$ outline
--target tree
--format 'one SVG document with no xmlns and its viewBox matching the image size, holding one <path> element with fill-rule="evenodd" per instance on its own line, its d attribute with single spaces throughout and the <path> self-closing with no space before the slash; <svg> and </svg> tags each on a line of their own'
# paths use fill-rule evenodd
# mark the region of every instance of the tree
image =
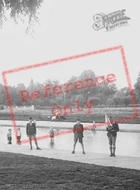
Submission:
<svg viewBox="0 0 140 190">
<path fill-rule="evenodd" d="M 95 105 L 99 105 L 101 101 L 100 98 L 96 97 L 89 97 L 88 102 L 91 100 L 93 100 L 93 107 Z"/>
<path fill-rule="evenodd" d="M 5 105 L 6 103 L 6 96 L 5 92 L 4 87 L 1 83 L 0 86 L 0 103 L 1 105 Z"/>
<path fill-rule="evenodd" d="M 116 107 L 118 106 L 116 105 L 123 105 L 124 103 L 124 97 L 119 96 L 115 96 L 113 99 Z"/>
<path fill-rule="evenodd" d="M 63 98 L 59 97 L 57 97 L 56 96 L 55 101 L 58 106 L 61 105 L 59 106 L 63 105 L 64 101 L 63 102 Z"/>
<path fill-rule="evenodd" d="M 114 106 L 115 104 L 113 98 L 108 98 L 106 103 L 110 108 L 110 106 Z"/>
<path fill-rule="evenodd" d="M 80 106 L 83 107 L 85 105 L 83 103 L 85 100 L 84 96 L 79 94 L 80 95 L 76 95 L 75 100 L 75 101 L 78 100 Z"/>
<path fill-rule="evenodd" d="M 9 107 L 11 103 L 12 105 L 10 106 L 15 106 L 17 102 L 16 89 L 16 87 L 15 86 L 11 87 L 13 86 L 8 86 L 9 93 L 9 97 L 7 97 L 7 100 Z M 8 100 L 11 100 L 9 103 Z"/>
<path fill-rule="evenodd" d="M 74 88 L 72 88 L 72 91 L 67 93 L 63 93 L 63 94 L 65 101 L 66 102 L 70 102 L 69 99 L 70 99 L 74 96 L 75 98 L 75 96 L 80 94 L 80 90 L 78 90 Z M 67 83 L 72 83 L 72 84 L 80 79 L 77 78 L 79 77 L 73 76 L 68 80 L 67 81 L 66 83 L 69 84 Z M 61 84 L 62 86 L 64 85 L 62 84 Z"/>
<path fill-rule="evenodd" d="M 130 90 L 130 95 L 132 96 L 131 101 L 131 102 L 134 101 L 136 103 L 138 103 L 137 93 L 136 92 L 134 88 Z"/>
<path fill-rule="evenodd" d="M 126 96 L 125 98 L 124 96 L 124 102 L 125 106 L 126 106 L 132 103 L 131 97 L 130 96 Z"/>
<path fill-rule="evenodd" d="M 107 82 L 105 82 L 102 86 L 98 85 L 98 87 L 100 91 L 100 95 L 99 95 L 101 100 L 101 103 L 106 105 L 107 104 L 107 100 L 110 96 L 111 95 L 115 93 L 114 88 L 115 87 L 109 86 L 111 85 Z M 99 94 L 99 92 L 97 93 Z"/>
<path fill-rule="evenodd" d="M 120 91 L 120 93 L 121 91 L 123 95 L 126 96 L 130 96 L 130 91 L 129 87 L 123 87 L 125 88 L 121 88 Z"/>
<path fill-rule="evenodd" d="M 112 84 L 109 84 L 110 95 L 114 95 L 117 91 L 117 88 L 115 83 L 110 83 Z"/>
<path fill-rule="evenodd" d="M 19 20 L 25 21 L 28 17 L 28 24 L 27 31 L 32 26 L 34 22 L 38 22 L 38 11 L 42 4 L 43 0 L 0 0 L 0 26 L 2 26 L 3 22 L 7 20 L 6 14 L 9 13 L 10 13 L 10 17 L 14 20 L 15 23 L 18 23 L 18 19 Z"/>
<path fill-rule="evenodd" d="M 32 90 L 34 90 L 34 82 L 32 78 L 29 84 L 29 88 Z"/>
<path fill-rule="evenodd" d="M 95 73 L 91 70 L 84 70 L 78 78 L 78 80 L 79 80 L 83 81 L 89 79 L 91 79 L 95 82 L 89 82 L 87 86 L 85 86 L 87 87 L 81 90 L 80 91 L 80 95 L 82 92 L 82 96 L 83 94 L 86 99 L 88 99 L 89 95 L 88 97 L 88 92 L 91 93 L 89 94 L 94 96 L 95 95 L 97 91 L 97 87 L 95 83 L 96 79 Z"/>
<path fill-rule="evenodd" d="M 136 93 L 136 95 L 137 99 L 136 97 L 138 103 L 140 100 L 140 71 L 136 82 L 134 85 L 135 91 Z"/>
<path fill-rule="evenodd" d="M 26 88 L 24 84 L 23 83 L 19 83 L 21 84 L 18 84 L 15 90 L 16 104 L 17 106 L 26 105 L 26 103 L 24 103 L 21 101 L 21 97 L 20 93 L 22 90 L 26 90 Z"/>
<path fill-rule="evenodd" d="M 91 70 L 84 70 L 79 77 L 79 79 L 83 80 L 88 78 L 92 78 L 95 79 L 95 73 Z"/>
</svg>

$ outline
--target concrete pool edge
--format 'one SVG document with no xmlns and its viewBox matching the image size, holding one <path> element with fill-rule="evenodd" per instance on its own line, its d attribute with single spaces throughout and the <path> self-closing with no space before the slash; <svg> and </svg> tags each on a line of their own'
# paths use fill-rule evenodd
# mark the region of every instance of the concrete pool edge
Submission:
<svg viewBox="0 0 140 190">
<path fill-rule="evenodd" d="M 83 163 L 92 164 L 110 167 L 117 167 L 131 169 L 140 170 L 140 161 L 139 157 L 122 156 L 118 155 L 116 156 L 118 157 L 109 157 L 109 155 L 108 154 L 94 153 L 86 152 L 85 156 L 84 154 L 83 156 L 82 152 L 77 151 L 75 155 L 71 154 L 71 151 L 67 150 L 57 149 L 44 148 L 41 150 L 35 150 L 37 149 L 30 150 L 28 146 L 23 146 L 15 145 L 10 146 L 8 145 L 0 145 L 0 152 L 7 152 L 16 153 L 20 154 L 37 156 L 42 157 L 57 159 L 65 160 L 70 161 L 78 162 Z"/>
<path fill-rule="evenodd" d="M 133 129 L 135 130 L 131 129 L 121 129 L 121 126 L 119 132 L 127 132 L 140 133 L 140 127 L 139 125 L 139 129 Z M 73 128 L 73 124 L 72 127 L 57 126 L 52 126 L 56 129 L 61 130 L 71 130 Z M 51 125 L 50 124 L 45 126 L 41 125 L 37 125 L 37 128 L 42 128 L 47 129 L 51 128 L 49 127 L 53 125 Z M 13 125 L 11 124 L 0 124 L 0 127 L 13 127 Z M 105 127 L 102 127 L 102 129 L 100 128 L 96 128 L 96 131 L 106 131 Z M 25 125 L 16 125 L 19 127 L 24 128 L 27 126 Z M 87 130 L 91 130 L 89 129 L 84 129 Z"/>
</svg>

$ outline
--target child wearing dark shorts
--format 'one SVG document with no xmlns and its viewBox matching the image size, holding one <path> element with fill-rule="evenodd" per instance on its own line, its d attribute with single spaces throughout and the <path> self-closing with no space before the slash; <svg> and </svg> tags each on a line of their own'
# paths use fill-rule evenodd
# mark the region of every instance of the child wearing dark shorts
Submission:
<svg viewBox="0 0 140 190">
<path fill-rule="evenodd" d="M 12 144 L 12 133 L 11 129 L 8 129 L 7 137 L 8 143 L 8 144 Z"/>
<path fill-rule="evenodd" d="M 79 142 L 81 145 L 83 154 L 85 154 L 83 140 L 83 136 L 84 138 L 83 133 L 84 129 L 82 124 L 81 124 L 79 119 L 77 119 L 76 123 L 73 127 L 74 138 L 74 142 L 72 154 L 75 154 L 75 149 L 78 139 L 79 141 Z"/>
</svg>

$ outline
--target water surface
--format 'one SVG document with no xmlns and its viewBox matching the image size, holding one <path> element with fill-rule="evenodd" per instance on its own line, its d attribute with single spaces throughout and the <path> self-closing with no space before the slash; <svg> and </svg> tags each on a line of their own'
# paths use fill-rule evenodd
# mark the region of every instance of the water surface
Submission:
<svg viewBox="0 0 140 190">
<path fill-rule="evenodd" d="M 128 132 L 118 132 L 117 138 L 116 149 L 116 155 L 132 156 L 139 157 L 140 157 L 140 133 Z M 85 150 L 86 152 L 101 153 L 109 154 L 109 148 L 108 139 L 106 133 L 106 131 L 100 131 L 92 132 L 89 130 L 85 131 L 84 132 L 84 142 Z M 56 133 L 61 135 L 55 136 L 54 141 L 54 149 L 61 149 L 68 150 L 72 151 L 73 145 L 73 132 L 69 133 L 65 132 L 68 130 L 61 129 Z M 7 127 L 0 127 L 0 144 L 7 144 L 7 132 L 9 128 Z M 38 141 L 39 146 L 43 149 L 44 148 L 51 148 L 50 145 L 50 138 L 46 138 Z M 37 136 L 43 136 L 48 135 L 49 129 L 42 128 L 38 128 L 37 131 Z M 25 127 L 21 128 L 22 136 L 22 140 L 23 140 L 27 139 Z M 11 143 L 16 144 L 16 140 L 13 129 L 11 126 L 13 139 Z M 76 151 L 82 151 L 81 146 L 78 142 L 76 146 Z M 25 144 L 20 146 L 28 146 L 29 148 L 29 143 Z M 35 149 L 34 141 L 33 145 Z M 63 134 L 60 133 L 63 132 Z M 11 146 L 13 145 L 8 145 Z"/>
</svg>

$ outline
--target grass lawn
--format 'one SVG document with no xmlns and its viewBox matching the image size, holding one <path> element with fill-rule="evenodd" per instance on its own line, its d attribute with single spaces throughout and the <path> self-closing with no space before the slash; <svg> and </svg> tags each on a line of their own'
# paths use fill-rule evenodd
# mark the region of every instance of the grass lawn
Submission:
<svg viewBox="0 0 140 190">
<path fill-rule="evenodd" d="M 20 154 L 8 153 L 0 152 L 0 190 L 4 189 L 11 190 L 71 190 L 103 190 L 107 189 L 112 190 L 135 190 L 140 189 L 140 171 L 120 168 L 99 166 L 95 165 L 85 164 L 67 161 L 58 160 L 39 157 L 33 156 L 29 156 Z"/>
<path fill-rule="evenodd" d="M 81 112 L 77 112 L 76 114 L 76 108 L 72 108 L 74 112 L 75 113 L 70 113 L 69 109 L 67 110 L 69 114 L 66 115 L 66 120 L 63 121 L 71 122 L 75 122 L 76 118 L 80 118 L 82 123 L 83 122 L 90 123 L 94 120 L 97 122 L 95 123 L 100 123 L 104 122 L 104 113 L 106 112 L 109 116 L 113 116 L 116 119 L 120 119 L 133 116 L 134 114 L 134 108 L 132 107 L 115 107 L 117 108 L 112 107 L 108 108 L 109 107 L 93 107 L 92 109 L 92 113 L 88 114 L 87 113 L 88 109 L 84 108 L 81 108 L 84 110 Z M 48 115 L 52 115 L 51 110 L 51 108 L 47 108 L 49 109 L 41 110 L 33 110 L 35 111 L 27 110 L 23 111 L 25 110 L 14 111 L 15 119 L 24 121 L 25 120 L 27 121 L 30 115 L 36 118 L 36 120 L 48 121 Z M 11 116 L 9 110 L 0 110 L 0 119 L 3 120 L 11 120 Z M 123 123 L 129 123 L 136 124 L 140 123 L 140 116 L 139 118 L 131 120 L 125 120 L 121 122 Z M 139 117 L 140 115 L 140 107 L 137 107 L 138 113 Z"/>
</svg>

